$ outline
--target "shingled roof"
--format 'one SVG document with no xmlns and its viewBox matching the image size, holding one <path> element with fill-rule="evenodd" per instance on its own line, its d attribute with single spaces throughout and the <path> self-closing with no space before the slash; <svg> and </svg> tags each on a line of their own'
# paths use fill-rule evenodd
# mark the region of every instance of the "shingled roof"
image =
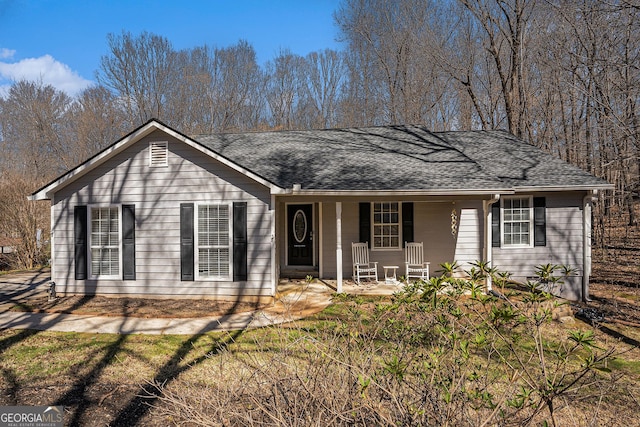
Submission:
<svg viewBox="0 0 640 427">
<path fill-rule="evenodd" d="M 556 158 L 504 131 L 431 132 L 420 126 L 387 126 L 379 127 L 300 131 L 257 132 L 192 136 L 192 139 L 281 188 L 292 188 L 294 184 L 300 184 L 303 190 L 346 191 L 486 191 L 491 192 L 523 189 L 593 189 L 611 187 L 606 182 L 582 170 Z"/>
<path fill-rule="evenodd" d="M 28 199 L 35 200 L 49 199 L 55 191 L 82 177 L 142 138 L 158 130 L 162 131 L 200 150 L 255 180 L 270 187 L 275 193 L 287 192 L 297 185 L 304 191 L 324 193 L 357 192 L 405 192 L 423 194 L 469 194 L 526 191 L 542 191 L 611 189 L 612 185 L 582 170 L 556 158 L 504 131 L 431 132 L 420 126 L 394 126 L 298 131 L 256 132 L 204 135 L 188 137 L 153 119 L 66 173 L 34 192 Z"/>
</svg>

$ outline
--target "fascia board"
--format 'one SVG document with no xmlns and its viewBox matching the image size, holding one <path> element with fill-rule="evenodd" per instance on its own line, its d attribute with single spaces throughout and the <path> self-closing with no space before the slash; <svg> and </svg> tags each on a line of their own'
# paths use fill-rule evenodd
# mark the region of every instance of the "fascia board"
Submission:
<svg viewBox="0 0 640 427">
<path fill-rule="evenodd" d="M 516 193 L 547 192 L 560 192 L 579 191 L 602 190 L 613 190 L 616 186 L 606 183 L 608 184 L 594 185 L 585 185 L 563 186 L 539 186 L 517 187 L 514 189 Z"/>
<path fill-rule="evenodd" d="M 360 190 L 308 190 L 288 191 L 284 194 L 288 196 L 340 196 L 344 197 L 357 196 L 361 196 L 376 197 L 381 196 L 385 197 L 392 196 L 461 196 L 478 195 L 485 196 L 489 194 L 514 194 L 514 190 L 510 188 L 497 189 L 496 187 L 491 189 L 465 190 L 388 190 L 384 191 Z"/>
</svg>

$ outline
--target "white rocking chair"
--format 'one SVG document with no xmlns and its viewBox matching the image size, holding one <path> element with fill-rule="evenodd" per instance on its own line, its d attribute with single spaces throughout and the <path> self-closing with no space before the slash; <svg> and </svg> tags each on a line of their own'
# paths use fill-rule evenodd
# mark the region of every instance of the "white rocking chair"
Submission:
<svg viewBox="0 0 640 427">
<path fill-rule="evenodd" d="M 373 279 L 377 282 L 378 281 L 377 266 L 378 262 L 369 262 L 369 253 L 368 242 L 365 243 L 352 243 L 353 280 L 354 280 L 356 284 L 361 284 L 361 279 Z"/>
<path fill-rule="evenodd" d="M 410 242 L 405 242 L 405 253 L 406 279 L 408 283 L 411 278 L 422 280 L 429 280 L 429 262 L 424 262 L 424 256 L 423 243 Z"/>
</svg>

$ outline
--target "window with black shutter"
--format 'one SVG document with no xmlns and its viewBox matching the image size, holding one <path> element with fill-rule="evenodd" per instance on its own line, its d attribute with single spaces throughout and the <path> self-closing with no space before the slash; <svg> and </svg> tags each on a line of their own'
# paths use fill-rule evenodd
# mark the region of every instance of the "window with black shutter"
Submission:
<svg viewBox="0 0 640 427">
<path fill-rule="evenodd" d="M 88 238 L 87 233 L 87 206 L 74 206 L 74 253 L 75 275 L 75 280 L 83 280 L 87 279 L 87 242 Z"/>
<path fill-rule="evenodd" d="M 135 205 L 122 205 L 122 254 L 123 276 L 123 280 L 136 280 L 136 262 L 135 239 Z"/>
<path fill-rule="evenodd" d="M 181 268 L 181 281 L 194 281 L 194 203 L 184 203 L 180 205 L 180 254 L 181 258 L 180 262 Z"/>
</svg>

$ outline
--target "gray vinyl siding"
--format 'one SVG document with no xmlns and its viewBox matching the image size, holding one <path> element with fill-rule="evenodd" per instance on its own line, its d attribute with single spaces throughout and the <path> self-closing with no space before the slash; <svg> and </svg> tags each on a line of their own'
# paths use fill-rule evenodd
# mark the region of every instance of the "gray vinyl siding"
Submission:
<svg viewBox="0 0 640 427">
<path fill-rule="evenodd" d="M 482 224 L 481 202 L 470 201 L 460 202 L 430 202 L 420 201 L 414 203 L 414 241 L 424 243 L 425 261 L 430 262 L 432 276 L 439 268 L 439 264 L 456 260 L 465 265 L 481 258 L 482 251 L 480 230 L 475 229 L 476 223 Z M 323 278 L 334 279 L 337 275 L 336 260 L 336 201 L 322 202 L 322 244 Z M 342 201 L 342 246 L 343 278 L 351 278 L 352 273 L 351 242 L 359 242 L 359 203 L 369 200 L 360 199 L 356 200 Z M 378 261 L 378 274 L 380 278 L 384 275 L 383 265 L 395 265 L 399 267 L 397 275 L 405 275 L 404 252 L 402 249 L 379 250 L 370 251 L 370 261 Z M 463 221 L 454 237 L 451 233 L 451 211 L 455 205 L 457 210 L 464 209 Z"/>
<path fill-rule="evenodd" d="M 437 275 L 440 263 L 456 261 L 460 267 L 460 274 L 470 269 L 475 261 L 485 259 L 484 251 L 485 241 L 483 200 L 428 201 L 424 200 L 414 201 L 414 241 L 425 243 L 425 261 L 430 262 L 431 275 Z M 567 281 L 560 292 L 564 297 L 579 298 L 582 269 L 582 193 L 563 193 L 534 194 L 546 197 L 546 217 L 547 245 L 543 247 L 519 248 L 492 248 L 493 260 L 492 264 L 501 270 L 511 272 L 514 279 L 523 281 L 532 276 L 536 265 L 550 263 L 568 265 L 579 270 L 579 274 Z M 322 262 L 322 277 L 328 279 L 336 278 L 336 199 L 326 199 L 321 202 L 322 236 L 321 258 Z M 356 197 L 346 200 L 342 197 L 342 261 L 344 278 L 352 278 L 351 243 L 359 241 L 359 203 L 372 201 Z M 398 275 L 404 275 L 404 252 L 400 250 L 371 250 L 370 261 L 377 261 L 379 278 L 383 275 L 383 265 L 398 265 Z M 451 213 L 455 207 L 458 226 L 455 235 L 451 233 Z M 278 241 L 286 251 L 286 240 L 282 233 Z M 279 262 L 285 263 L 282 254 Z M 284 210 L 284 202 L 278 205 Z M 281 223 L 278 231 L 285 226 Z M 383 201 L 398 201 L 388 199 Z"/>
<path fill-rule="evenodd" d="M 456 261 L 461 271 L 469 271 L 472 267 L 472 263 L 483 259 L 484 235 L 484 217 L 482 205 L 482 201 L 467 201 L 465 202 L 457 202 L 456 205 L 451 207 L 456 209 L 458 226 L 455 236 L 455 251 L 449 262 Z M 451 211 L 449 214 L 449 231 L 451 234 Z"/>
<path fill-rule="evenodd" d="M 556 290 L 563 295 L 572 299 L 580 297 L 583 268 L 582 256 L 583 252 L 582 199 L 584 194 L 577 192 L 572 193 L 558 193 L 538 194 L 534 196 L 544 196 L 546 200 L 546 246 L 542 246 L 527 248 L 519 248 L 493 247 L 493 265 L 502 271 L 509 271 L 515 280 L 524 281 L 533 276 L 537 265 L 548 264 L 565 265 L 577 269 L 578 273 L 564 284 L 563 289 Z"/>
<path fill-rule="evenodd" d="M 56 193 L 53 200 L 54 239 L 53 278 L 60 292 L 74 294 L 90 294 L 211 297 L 267 296 L 272 294 L 271 240 L 272 231 L 269 189 L 180 141 L 169 138 L 163 133 L 157 132 L 136 143 L 75 182 L 68 185 Z M 219 281 L 180 281 L 180 203 L 229 203 L 247 202 L 248 260 L 248 278 L 247 282 Z M 105 205 L 135 204 L 136 281 L 110 280 L 74 280 L 74 252 L 73 207 L 77 205 Z M 148 141 L 168 141 L 168 167 L 149 167 Z"/>
</svg>

